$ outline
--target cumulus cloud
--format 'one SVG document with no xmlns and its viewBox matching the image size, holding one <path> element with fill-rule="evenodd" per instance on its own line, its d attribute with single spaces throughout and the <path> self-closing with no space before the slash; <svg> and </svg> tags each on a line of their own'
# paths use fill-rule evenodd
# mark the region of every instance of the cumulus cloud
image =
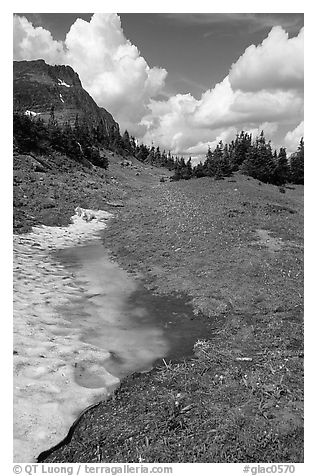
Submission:
<svg viewBox="0 0 317 476">
<path fill-rule="evenodd" d="M 302 97 L 292 90 L 284 91 L 279 90 L 275 92 L 264 90 L 253 92 L 234 91 L 231 85 L 229 75 L 222 82 L 217 84 L 213 89 L 205 92 L 197 103 L 197 107 L 195 117 L 195 123 L 201 126 L 216 128 L 222 126 L 231 126 L 239 123 L 243 124 L 246 123 L 282 120 L 292 115 L 301 115 L 303 103 Z"/>
<path fill-rule="evenodd" d="M 14 33 L 14 47 L 13 54 L 15 60 L 25 60 L 44 59 L 51 64 L 55 64 L 64 63 L 64 48 L 62 42 L 54 40 L 50 32 L 41 27 L 35 27 L 24 17 L 14 15 L 13 23 Z"/>
<path fill-rule="evenodd" d="M 231 85 L 233 90 L 240 89 L 243 91 L 258 91 L 262 89 L 269 90 L 281 89 L 283 90 L 292 88 L 303 89 L 304 67 L 304 28 L 299 32 L 298 36 L 290 39 L 287 32 L 282 29 L 279 25 L 272 28 L 266 39 L 258 46 L 253 45 L 249 46 L 235 64 L 232 65 L 229 75 Z"/>
<path fill-rule="evenodd" d="M 136 47 L 130 41 L 125 38 L 121 25 L 120 17 L 115 14 L 94 14 L 89 23 L 81 19 L 77 19 L 70 29 L 65 41 L 68 61 L 79 74 L 85 87 L 92 95 L 99 105 L 103 106 L 110 110 L 120 123 L 121 127 L 127 127 L 132 131 L 144 115 L 145 108 L 150 98 L 154 96 L 162 89 L 167 72 L 160 68 L 150 68 Z"/>
<path fill-rule="evenodd" d="M 238 130 L 244 129 L 254 133 L 263 129 L 269 137 L 275 133 L 277 146 L 283 145 L 281 141 L 281 132 L 286 124 L 300 122 L 303 116 L 303 29 L 296 37 L 289 39 L 287 33 L 280 27 L 274 27 L 260 46 L 250 46 L 232 67 L 227 77 L 213 88 L 203 93 L 200 99 L 196 99 L 190 95 L 177 95 L 163 102 L 150 101 L 149 112 L 142 121 L 148 127 L 144 139 L 155 141 L 156 137 L 166 148 L 169 144 L 176 153 L 198 153 L 208 146 Z"/>
<path fill-rule="evenodd" d="M 156 67 L 150 68 L 138 50 L 124 35 L 121 25 L 120 17 L 115 14 L 94 14 L 89 22 L 77 19 L 68 32 L 64 43 L 54 40 L 48 31 L 40 27 L 35 28 L 25 17 L 14 16 L 14 59 L 35 59 L 42 58 L 49 63 L 69 64 L 80 76 L 83 86 L 94 98 L 99 106 L 103 106 L 113 114 L 123 130 L 127 127 L 133 134 L 140 129 L 139 123 L 143 116 L 150 98 L 158 94 L 163 87 L 167 73 L 165 69 Z"/>
<path fill-rule="evenodd" d="M 198 101 L 190 95 L 179 95 L 169 98 L 166 102 L 151 101 L 149 105 L 150 113 L 144 117 L 143 122 L 147 127 L 147 131 L 144 137 L 147 142 L 158 142 L 166 148 L 170 147 L 177 153 L 189 154 L 202 149 L 203 145 L 210 144 L 212 148 L 215 140 L 224 140 L 229 131 L 245 129 L 253 132 L 264 130 L 269 137 L 276 132 L 279 126 L 288 121 L 291 116 L 294 121 L 301 119 L 303 112 L 303 98 L 292 90 L 288 91 L 261 91 L 254 93 L 245 93 L 241 91 L 232 91 L 228 77 L 213 89 L 205 92 Z"/>
<path fill-rule="evenodd" d="M 274 133 L 276 146 L 285 145 L 292 148 L 300 133 L 296 128 L 285 135 L 286 129 L 301 123 L 303 116 L 303 29 L 294 38 L 289 38 L 287 32 L 281 27 L 274 27 L 259 46 L 251 45 L 231 67 L 226 77 L 212 88 L 205 91 L 198 100 L 190 94 L 180 94 L 161 100 L 156 99 L 164 96 L 164 83 L 167 74 L 166 70 L 158 67 L 150 68 L 136 46 L 125 37 L 119 16 L 115 14 L 94 14 L 89 22 L 77 19 L 68 32 L 64 42 L 54 40 L 48 31 L 40 27 L 35 27 L 24 17 L 14 16 L 14 59 L 43 59 L 50 63 L 70 64 L 79 75 L 86 90 L 93 96 L 97 103 L 111 112 L 119 123 L 122 130 L 127 129 L 148 144 L 157 144 L 178 154 L 205 154 L 209 144 L 212 148 L 219 140 L 229 141 L 241 130 L 258 131 L 264 129 L 268 136 Z"/>
</svg>

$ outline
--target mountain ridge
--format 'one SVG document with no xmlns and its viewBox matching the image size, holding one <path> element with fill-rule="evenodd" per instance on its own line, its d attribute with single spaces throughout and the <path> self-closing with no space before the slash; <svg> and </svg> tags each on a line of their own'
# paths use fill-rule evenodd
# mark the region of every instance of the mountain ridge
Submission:
<svg viewBox="0 0 317 476">
<path fill-rule="evenodd" d="M 99 107 L 94 100 L 83 87 L 78 74 L 68 65 L 49 65 L 42 59 L 28 61 L 26 60 L 13 62 L 13 108 L 14 112 L 22 113 L 33 117 L 38 116 L 47 121 L 54 110 L 54 119 L 61 124 L 68 123 L 73 126 L 77 118 L 85 122 L 90 126 L 100 127 L 103 132 L 109 135 L 112 129 L 119 133 L 119 126 L 109 111 L 102 107 Z"/>
</svg>

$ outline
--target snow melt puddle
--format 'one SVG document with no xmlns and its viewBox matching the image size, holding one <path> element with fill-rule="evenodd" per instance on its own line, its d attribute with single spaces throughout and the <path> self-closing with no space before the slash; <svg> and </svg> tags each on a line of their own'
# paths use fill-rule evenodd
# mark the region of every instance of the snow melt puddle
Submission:
<svg viewBox="0 0 317 476">
<path fill-rule="evenodd" d="M 120 378 L 132 373 L 151 370 L 157 363 L 162 364 L 162 358 L 179 359 L 193 355 L 193 347 L 198 339 L 205 338 L 210 332 L 210 322 L 201 320 L 197 322 L 193 312 L 193 308 L 186 296 L 156 295 L 144 287 L 141 282 L 132 278 L 114 262 L 109 259 L 101 240 L 95 240 L 85 245 L 64 249 L 54 253 L 54 258 L 73 276 L 72 283 L 81 293 L 67 303 L 57 306 L 58 313 L 69 323 L 61 333 L 71 333 L 73 329 L 81 334 L 80 339 L 85 343 L 106 351 L 108 356 L 101 365 L 113 375 Z M 100 387 L 98 372 L 92 372 L 90 359 L 75 363 L 75 379 L 78 384 L 89 387 Z"/>
<path fill-rule="evenodd" d="M 56 253 L 56 257 L 68 271 L 73 273 L 73 283 L 80 291 L 80 296 L 65 305 L 58 306 L 58 312 L 65 319 L 69 321 L 69 328 L 81 332 L 81 340 L 107 352 L 108 357 L 104 360 L 103 365 L 108 372 L 120 378 L 133 372 L 150 369 L 156 360 L 167 355 L 169 347 L 163 328 L 158 325 L 154 317 L 143 304 L 134 304 L 132 297 L 138 288 L 137 282 L 132 278 L 115 263 L 110 261 L 100 239 L 86 245 L 62 250 Z M 90 371 L 91 362 L 83 360 L 75 366 L 75 379 L 78 384 L 89 387 L 99 386 L 98 376 Z"/>
</svg>

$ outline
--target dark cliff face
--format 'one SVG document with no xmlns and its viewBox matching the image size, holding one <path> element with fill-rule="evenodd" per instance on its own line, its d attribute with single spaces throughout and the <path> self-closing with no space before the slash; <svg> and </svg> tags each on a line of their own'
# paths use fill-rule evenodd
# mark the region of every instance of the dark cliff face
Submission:
<svg viewBox="0 0 317 476">
<path fill-rule="evenodd" d="M 94 100 L 83 88 L 78 75 L 70 66 L 60 65 L 53 66 L 46 64 L 44 60 L 36 60 L 34 61 L 14 61 L 13 66 L 14 102 L 13 107 L 15 112 L 19 112 L 26 113 L 33 116 L 38 113 L 45 121 L 49 118 L 53 106 L 56 120 L 61 124 L 67 121 L 73 126 L 77 114 L 80 119 L 85 119 L 88 125 L 101 126 L 108 134 L 112 126 L 119 131 L 119 127 L 110 113 L 103 108 L 98 107 Z"/>
</svg>

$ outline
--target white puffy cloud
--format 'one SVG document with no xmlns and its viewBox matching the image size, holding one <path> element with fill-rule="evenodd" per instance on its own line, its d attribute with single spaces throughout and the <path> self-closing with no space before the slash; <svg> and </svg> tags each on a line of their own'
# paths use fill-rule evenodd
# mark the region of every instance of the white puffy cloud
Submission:
<svg viewBox="0 0 317 476">
<path fill-rule="evenodd" d="M 304 121 L 302 121 L 292 130 L 287 132 L 284 139 L 285 145 L 286 146 L 289 153 L 292 153 L 296 151 L 298 147 L 300 140 L 304 135 Z"/>
<path fill-rule="evenodd" d="M 139 123 L 145 112 L 146 106 L 150 99 L 160 92 L 163 87 L 167 73 L 165 69 L 159 68 L 150 68 L 135 46 L 124 36 L 119 15 L 113 14 L 94 14 L 89 22 L 77 19 L 68 32 L 64 43 L 54 40 L 49 32 L 42 28 L 35 28 L 26 18 L 15 16 L 14 23 L 14 59 L 35 59 L 42 58 L 50 64 L 70 64 L 79 75 L 84 88 L 90 93 L 99 105 L 104 107 L 111 112 L 119 123 L 122 129 L 128 128 L 134 134 L 140 129 Z"/>
<path fill-rule="evenodd" d="M 125 38 L 121 25 L 120 17 L 115 14 L 94 14 L 89 23 L 81 19 L 77 19 L 66 36 L 65 44 L 67 49 L 67 58 L 72 67 L 78 72 L 84 86 L 91 94 L 99 105 L 108 109 L 120 123 L 122 130 L 127 126 L 132 133 L 145 112 L 145 108 L 150 98 L 154 96 L 162 89 L 167 72 L 160 68 L 150 68 L 136 47 L 130 41 Z"/>
<path fill-rule="evenodd" d="M 292 88 L 303 89 L 304 67 L 304 28 L 302 28 L 297 37 L 292 38 L 288 38 L 288 34 L 280 25 L 272 28 L 266 39 L 258 46 L 252 45 L 247 48 L 242 56 L 232 66 L 229 75 L 231 85 L 233 90 L 240 89 L 243 91 L 258 91 L 262 89 L 269 90 L 281 89 L 283 90 Z"/>
<path fill-rule="evenodd" d="M 150 68 L 136 46 L 125 37 L 119 16 L 115 14 L 94 14 L 89 22 L 77 19 L 68 32 L 64 43 L 54 40 L 49 32 L 41 27 L 36 28 L 25 18 L 16 16 L 14 20 L 14 59 L 43 59 L 50 63 L 70 64 L 79 75 L 85 88 L 99 104 L 111 112 L 119 123 L 122 131 L 126 128 L 146 143 L 153 143 L 179 154 L 205 154 L 209 144 L 212 148 L 219 140 L 230 141 L 239 130 L 255 131 L 264 130 L 269 138 L 274 134 L 274 143 L 278 147 L 284 145 L 291 147 L 297 138 L 297 128 L 284 135 L 286 131 L 303 120 L 303 29 L 293 39 L 280 27 L 274 27 L 259 46 L 251 45 L 231 67 L 226 77 L 212 88 L 205 91 L 198 100 L 190 94 L 178 94 L 163 100 L 154 99 L 163 96 L 166 70 L 158 67 Z"/>
<path fill-rule="evenodd" d="M 144 138 L 147 143 L 152 141 L 160 143 L 164 148 L 170 148 L 177 153 L 190 154 L 202 150 L 203 145 L 210 144 L 213 148 L 215 140 L 223 140 L 230 132 L 244 129 L 252 132 L 264 130 L 268 137 L 277 132 L 279 127 L 285 122 L 289 122 L 290 116 L 294 122 L 301 120 L 303 113 L 303 97 L 292 90 L 288 91 L 259 91 L 255 93 L 236 91 L 232 91 L 228 76 L 222 83 L 217 84 L 215 88 L 204 93 L 198 101 L 190 95 L 178 95 L 170 98 L 166 101 L 151 101 L 149 106 L 150 112 L 144 117 L 143 122 L 148 127 Z"/>
<path fill-rule="evenodd" d="M 146 143 L 156 142 L 160 144 L 162 148 L 173 150 L 176 153 L 181 153 L 183 149 L 195 143 L 195 131 L 193 127 L 193 119 L 197 106 L 197 102 L 195 98 L 189 94 L 178 94 L 165 101 L 150 101 L 148 108 L 150 112 L 143 117 L 142 124 L 147 127 L 147 131 L 144 137 Z M 206 133 L 206 141 L 208 136 Z"/>
<path fill-rule="evenodd" d="M 13 54 L 15 60 L 25 60 L 44 59 L 51 64 L 57 64 L 64 63 L 64 50 L 62 42 L 54 40 L 50 32 L 41 27 L 35 27 L 24 17 L 14 15 L 13 23 L 14 31 L 14 37 Z"/>
<path fill-rule="evenodd" d="M 217 84 L 213 89 L 205 92 L 197 103 L 197 107 L 195 115 L 195 121 L 197 125 L 215 128 L 222 126 L 228 126 L 256 122 L 267 122 L 286 119 L 290 115 L 301 115 L 303 106 L 302 96 L 292 90 L 284 91 L 270 91 L 264 90 L 253 92 L 233 91 L 228 75 L 222 82 Z"/>
<path fill-rule="evenodd" d="M 274 27 L 261 45 L 249 47 L 232 67 L 227 77 L 213 88 L 203 93 L 200 99 L 196 99 L 190 95 L 177 95 L 163 102 L 150 101 L 149 112 L 142 121 L 147 127 L 145 140 L 155 141 L 155 139 L 165 147 L 170 146 L 177 153 L 203 153 L 201 149 L 215 145 L 216 141 L 229 137 L 232 131 L 247 130 L 255 134 L 263 129 L 268 137 L 274 136 L 276 147 L 282 146 L 282 135 L 286 124 L 301 122 L 303 115 L 303 29 L 296 37 L 289 39 L 287 33 L 280 27 Z"/>
</svg>

